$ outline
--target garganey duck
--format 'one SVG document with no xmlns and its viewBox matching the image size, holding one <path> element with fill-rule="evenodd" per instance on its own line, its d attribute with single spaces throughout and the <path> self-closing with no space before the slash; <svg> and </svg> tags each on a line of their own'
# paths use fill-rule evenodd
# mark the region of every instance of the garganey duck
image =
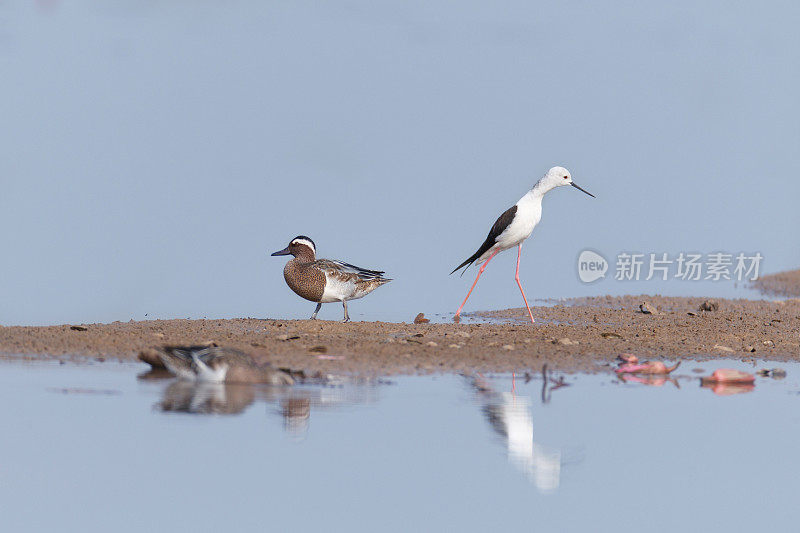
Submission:
<svg viewBox="0 0 800 533">
<path fill-rule="evenodd" d="M 361 298 L 392 279 L 383 277 L 384 272 L 362 268 L 340 261 L 325 259 L 316 259 L 316 250 L 314 242 L 308 237 L 302 235 L 293 239 L 286 248 L 271 254 L 272 256 L 293 255 L 293 259 L 286 264 L 284 270 L 284 277 L 288 286 L 298 295 L 318 304 L 310 319 L 315 319 L 323 303 L 341 301 L 344 309 L 344 323 L 350 320 L 346 301 Z"/>
<path fill-rule="evenodd" d="M 287 373 L 268 364 L 258 364 L 246 353 L 233 349 L 214 346 L 201 346 L 165 346 L 156 350 L 158 356 L 168 370 L 179 378 L 190 381 L 216 383 L 259 383 L 275 385 L 294 385 L 294 379 Z"/>
</svg>

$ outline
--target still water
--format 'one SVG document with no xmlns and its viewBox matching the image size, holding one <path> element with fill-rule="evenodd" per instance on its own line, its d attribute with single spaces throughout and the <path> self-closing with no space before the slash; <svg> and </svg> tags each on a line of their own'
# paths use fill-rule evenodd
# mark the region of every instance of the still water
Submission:
<svg viewBox="0 0 800 533">
<path fill-rule="evenodd" d="M 752 390 L 716 391 L 700 387 L 695 367 L 707 373 L 720 366 L 755 370 L 741 362 L 688 363 L 676 371 L 676 380 L 651 385 L 621 382 L 607 370 L 590 375 L 555 376 L 544 389 L 541 376 L 440 376 L 339 382 L 323 387 L 274 388 L 194 387 L 169 379 L 144 379 L 142 365 L 109 363 L 79 366 L 14 362 L 0 364 L 1 425 L 0 494 L 4 530 L 115 531 L 325 531 L 498 530 L 508 528 L 551 531 L 700 530 L 794 529 L 796 522 L 798 414 L 800 364 L 780 364 L 789 373 L 785 379 L 758 378 Z"/>
</svg>

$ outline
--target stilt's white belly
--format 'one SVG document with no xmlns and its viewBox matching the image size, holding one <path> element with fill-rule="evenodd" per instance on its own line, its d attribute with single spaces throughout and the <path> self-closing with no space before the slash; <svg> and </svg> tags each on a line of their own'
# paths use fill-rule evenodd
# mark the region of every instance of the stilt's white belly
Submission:
<svg viewBox="0 0 800 533">
<path fill-rule="evenodd" d="M 539 220 L 539 217 L 533 218 L 525 218 L 517 217 L 498 237 L 496 242 L 495 249 L 505 250 L 517 245 L 529 237 Z"/>
<path fill-rule="evenodd" d="M 541 218 L 541 209 L 528 207 L 521 215 L 516 216 L 514 220 L 496 239 L 495 244 L 480 257 L 476 262 L 480 263 L 486 260 L 495 253 L 508 249 L 517 245 L 529 237 Z"/>
</svg>

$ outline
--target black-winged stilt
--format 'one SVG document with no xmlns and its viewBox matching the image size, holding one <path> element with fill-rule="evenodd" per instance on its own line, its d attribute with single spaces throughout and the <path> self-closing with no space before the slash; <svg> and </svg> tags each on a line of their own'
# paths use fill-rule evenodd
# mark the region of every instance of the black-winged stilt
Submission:
<svg viewBox="0 0 800 533">
<path fill-rule="evenodd" d="M 498 253 L 518 245 L 518 253 L 515 278 L 521 292 L 532 323 L 534 319 L 519 278 L 519 269 L 521 254 L 522 242 L 529 237 L 541 218 L 542 210 L 542 199 L 548 191 L 561 186 L 570 185 L 589 195 L 594 196 L 574 183 L 568 170 L 562 167 L 553 167 L 516 204 L 507 210 L 496 220 L 484 242 L 475 253 L 453 270 L 451 274 L 464 267 L 469 268 L 475 261 L 482 263 L 477 276 L 461 306 L 457 310 L 454 319 L 459 320 L 461 312 L 478 280 L 491 259 Z"/>
</svg>

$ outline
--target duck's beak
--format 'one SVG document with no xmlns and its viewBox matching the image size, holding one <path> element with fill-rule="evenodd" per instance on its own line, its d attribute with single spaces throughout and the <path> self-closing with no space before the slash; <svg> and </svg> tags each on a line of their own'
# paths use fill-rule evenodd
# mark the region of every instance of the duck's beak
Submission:
<svg viewBox="0 0 800 533">
<path fill-rule="evenodd" d="M 290 255 L 291 253 L 288 246 L 287 247 L 279 251 L 272 253 L 271 256 L 279 256 Z"/>
<path fill-rule="evenodd" d="M 595 196 L 582 188 L 575 183 L 573 182 L 569 183 L 574 187 L 588 195 L 594 198 L 596 198 Z"/>
</svg>

